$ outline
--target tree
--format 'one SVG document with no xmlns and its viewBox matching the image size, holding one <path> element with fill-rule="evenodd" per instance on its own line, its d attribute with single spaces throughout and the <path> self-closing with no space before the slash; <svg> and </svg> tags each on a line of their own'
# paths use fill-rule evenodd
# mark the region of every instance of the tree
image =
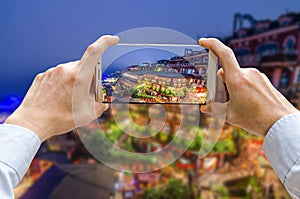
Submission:
<svg viewBox="0 0 300 199">
<path fill-rule="evenodd" d="M 189 186 L 183 184 L 181 180 L 177 179 L 170 179 L 168 183 L 165 188 L 154 188 L 146 189 L 143 195 L 143 198 L 150 199 L 154 198 L 157 199 L 183 199 L 190 198 L 190 199 L 194 198 L 193 190 L 194 189 Z"/>
<path fill-rule="evenodd" d="M 149 188 L 147 189 L 146 189 L 144 193 L 142 198 L 145 199 L 163 199 L 163 195 L 162 197 L 163 192 L 159 189 L 155 188 Z"/>
<path fill-rule="evenodd" d="M 170 179 L 167 185 L 163 195 L 164 197 L 162 198 L 167 199 L 182 199 L 186 198 L 185 192 L 185 188 L 181 181 L 177 179 Z"/>
</svg>

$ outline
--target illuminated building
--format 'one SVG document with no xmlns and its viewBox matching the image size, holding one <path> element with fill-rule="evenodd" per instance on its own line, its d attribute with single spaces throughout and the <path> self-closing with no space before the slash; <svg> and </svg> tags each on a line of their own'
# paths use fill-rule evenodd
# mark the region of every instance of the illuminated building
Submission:
<svg viewBox="0 0 300 199">
<path fill-rule="evenodd" d="M 206 84 L 207 75 L 208 57 L 208 53 L 206 50 L 200 51 L 194 51 L 190 49 L 185 49 L 184 56 L 175 56 L 168 60 L 160 60 L 153 64 L 147 63 L 143 63 L 142 65 L 138 65 L 130 66 L 128 69 L 129 72 L 124 72 L 122 75 L 131 81 L 131 83 L 138 83 L 139 80 L 143 80 L 151 82 L 175 87 L 179 87 L 184 86 L 189 83 L 190 84 L 194 84 L 195 87 L 204 87 Z"/>
</svg>

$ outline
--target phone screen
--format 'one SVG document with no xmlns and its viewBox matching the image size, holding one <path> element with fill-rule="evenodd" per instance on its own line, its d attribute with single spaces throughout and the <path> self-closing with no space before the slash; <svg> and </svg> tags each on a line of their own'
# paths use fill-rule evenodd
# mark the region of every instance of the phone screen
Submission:
<svg viewBox="0 0 300 199">
<path fill-rule="evenodd" d="M 97 67 L 96 72 L 97 81 L 96 82 L 96 98 L 104 103 L 134 103 L 189 104 L 206 104 L 208 97 L 209 82 L 214 83 L 217 69 L 217 62 L 216 57 L 210 52 L 199 45 L 167 44 L 119 44 L 114 46 L 109 47 L 107 51 L 102 56 L 102 58 Z M 209 76 L 214 77 L 209 81 Z"/>
</svg>

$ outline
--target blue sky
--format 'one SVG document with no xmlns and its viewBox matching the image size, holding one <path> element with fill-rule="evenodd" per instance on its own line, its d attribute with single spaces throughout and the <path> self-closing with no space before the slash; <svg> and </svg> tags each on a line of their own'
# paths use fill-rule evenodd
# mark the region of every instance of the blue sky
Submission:
<svg viewBox="0 0 300 199">
<path fill-rule="evenodd" d="M 224 37 L 231 35 L 233 23 L 233 15 L 237 12 L 252 14 L 255 19 L 274 19 L 288 11 L 300 12 L 300 3 L 296 0 L 258 0 L 244 1 L 232 0 L 222 1 L 212 0 L 202 1 L 198 0 L 180 1 L 154 0 L 150 1 L 136 0 L 74 0 L 70 1 L 52 0 L 16 0 L 14 1 L 1 1 L 0 6 L 0 24 L 1 28 L 0 35 L 0 99 L 10 95 L 16 95 L 22 97 L 36 74 L 60 63 L 78 59 L 89 44 L 102 34 L 116 34 L 123 31 L 134 28 L 151 26 L 168 28 L 176 30 L 186 34 L 195 39 L 201 36 L 213 36 Z"/>
<path fill-rule="evenodd" d="M 108 74 L 112 73 L 118 70 L 122 71 L 126 70 L 128 66 L 135 65 L 140 65 L 144 63 L 155 63 L 159 60 L 165 59 L 169 59 L 176 55 L 177 54 L 171 53 L 171 52 L 158 49 L 149 49 L 145 48 L 147 49 L 142 49 L 129 52 L 121 56 L 115 60 L 109 65 L 104 69 L 103 73 Z"/>
</svg>

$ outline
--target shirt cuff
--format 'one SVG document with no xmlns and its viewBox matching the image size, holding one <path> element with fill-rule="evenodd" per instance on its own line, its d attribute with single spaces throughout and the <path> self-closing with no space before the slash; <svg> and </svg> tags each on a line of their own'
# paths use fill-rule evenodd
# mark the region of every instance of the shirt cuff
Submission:
<svg viewBox="0 0 300 199">
<path fill-rule="evenodd" d="M 17 174 L 20 181 L 27 171 L 30 165 L 32 160 L 37 152 L 39 148 L 41 143 L 39 137 L 33 132 L 28 129 L 19 126 L 8 124 L 0 125 L 0 161 L 4 163 L 13 169 Z"/>
<path fill-rule="evenodd" d="M 267 134 L 264 141 L 263 145 L 263 149 L 274 170 L 277 174 L 281 181 L 284 183 L 287 175 L 294 164 L 296 163 L 300 156 L 300 113 L 295 113 L 293 114 L 287 115 L 278 120 L 270 129 Z"/>
</svg>

